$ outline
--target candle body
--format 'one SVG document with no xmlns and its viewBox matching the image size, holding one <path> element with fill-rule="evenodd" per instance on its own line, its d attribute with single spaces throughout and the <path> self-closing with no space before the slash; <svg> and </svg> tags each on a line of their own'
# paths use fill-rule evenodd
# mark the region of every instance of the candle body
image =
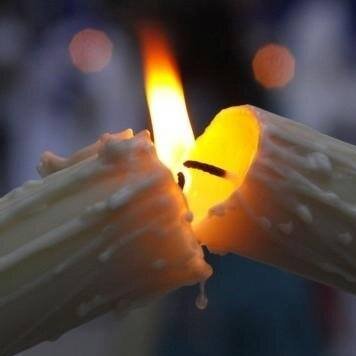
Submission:
<svg viewBox="0 0 356 356">
<path fill-rule="evenodd" d="M 225 110 L 220 114 L 238 118 L 240 114 L 249 111 L 260 126 L 258 149 L 253 162 L 243 182 L 226 201 L 212 208 L 208 217 L 194 227 L 199 240 L 208 246 L 211 251 L 218 253 L 234 252 L 261 262 L 267 263 L 312 279 L 356 293 L 356 147 L 327 136 L 295 122 L 251 106 L 244 106 Z"/>
<path fill-rule="evenodd" d="M 44 340 L 55 339 L 68 330 L 113 308 L 124 311 L 180 286 L 195 283 L 209 277 L 212 269 L 204 262 L 202 250 L 195 239 L 190 224 L 191 219 L 183 196 L 168 170 L 157 159 L 154 148 L 148 134 L 144 132 L 132 137 L 129 131 L 118 135 L 106 135 L 96 143 L 66 159 L 61 158 L 49 153 L 44 154 L 39 170 L 45 178 L 27 183 L 0 199 L 0 355 L 13 354 Z"/>
</svg>

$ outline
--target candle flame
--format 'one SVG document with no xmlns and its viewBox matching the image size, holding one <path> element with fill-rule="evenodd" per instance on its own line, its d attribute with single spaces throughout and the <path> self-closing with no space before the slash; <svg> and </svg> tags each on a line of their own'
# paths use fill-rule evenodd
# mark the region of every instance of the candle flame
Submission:
<svg viewBox="0 0 356 356">
<path fill-rule="evenodd" d="M 166 37 L 157 28 L 151 27 L 146 27 L 141 30 L 141 38 L 145 83 L 146 95 L 152 123 L 155 145 L 157 152 L 159 158 L 171 171 L 176 177 L 179 172 L 183 170 L 183 162 L 188 158 L 188 154 L 194 144 L 194 136 L 187 111 L 180 75 L 170 47 Z"/>
<path fill-rule="evenodd" d="M 171 171 L 177 179 L 179 171 L 183 173 L 185 178 L 184 192 L 190 209 L 194 215 L 193 224 L 197 224 L 207 216 L 209 209 L 226 200 L 242 183 L 253 161 L 257 151 L 259 138 L 259 126 L 253 112 L 247 107 L 232 108 L 221 112 L 212 122 L 201 136 L 195 141 L 194 136 L 187 112 L 182 85 L 178 69 L 168 42 L 165 36 L 157 28 L 145 27 L 140 30 L 143 59 L 146 94 L 152 123 L 156 150 L 159 158 Z M 188 169 L 183 166 L 185 161 L 193 162 L 196 169 L 190 164 Z M 227 174 L 209 174 L 209 170 L 215 172 L 227 172 Z"/>
</svg>

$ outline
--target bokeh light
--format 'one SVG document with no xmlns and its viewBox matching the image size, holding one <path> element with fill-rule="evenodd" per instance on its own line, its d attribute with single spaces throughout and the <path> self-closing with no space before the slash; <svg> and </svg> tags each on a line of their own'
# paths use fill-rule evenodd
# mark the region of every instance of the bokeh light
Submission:
<svg viewBox="0 0 356 356">
<path fill-rule="evenodd" d="M 113 46 L 112 42 L 105 32 L 98 30 L 88 28 L 80 31 L 74 35 L 69 45 L 69 55 L 74 66 L 81 71 L 85 73 L 89 73 L 98 72 L 104 69 L 110 62 L 112 55 Z"/>
<path fill-rule="evenodd" d="M 277 44 L 270 43 L 260 48 L 255 55 L 252 62 L 252 67 L 255 79 L 264 87 L 268 89 L 285 87 L 284 86 L 292 80 L 295 74 L 295 58 L 288 48 Z"/>
</svg>

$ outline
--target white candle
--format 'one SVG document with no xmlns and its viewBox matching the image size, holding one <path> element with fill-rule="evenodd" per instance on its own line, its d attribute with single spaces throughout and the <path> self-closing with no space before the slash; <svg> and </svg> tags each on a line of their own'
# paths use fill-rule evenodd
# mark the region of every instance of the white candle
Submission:
<svg viewBox="0 0 356 356">
<path fill-rule="evenodd" d="M 210 128 L 198 139 L 193 157 L 201 161 L 209 160 L 202 148 L 209 145 L 211 151 L 216 151 L 216 158 L 209 162 L 230 169 L 236 167 L 235 173 L 238 178 L 229 182 L 221 182 L 232 194 L 226 201 L 211 208 L 210 216 L 195 225 L 195 231 L 199 240 L 208 246 L 211 251 L 222 254 L 232 252 L 291 271 L 309 278 L 356 293 L 356 147 L 320 133 L 298 123 L 251 106 L 241 106 L 222 111 L 213 121 Z M 197 186 L 192 177 L 194 187 L 202 197 L 209 187 Z M 196 197 L 188 196 L 188 200 L 194 207 Z M 238 162 L 245 161 L 242 165 L 234 165 L 234 151 Z M 226 125 L 225 135 L 222 127 L 230 121 L 235 122 L 233 126 Z M 259 131 L 250 130 L 257 124 Z M 214 190 L 218 190 L 218 177 Z M 204 179 L 201 172 L 200 180 Z M 249 159 L 253 161 L 250 167 Z M 234 140 L 238 136 L 243 138 Z"/>
<path fill-rule="evenodd" d="M 156 157 L 154 148 L 147 132 L 143 132 L 133 137 L 130 131 L 115 135 L 106 134 L 96 143 L 65 159 L 49 153 L 44 154 L 39 170 L 45 177 L 41 180 L 28 182 L 0 199 L 0 355 L 13 354 L 44 340 L 57 338 L 64 332 L 113 308 L 123 311 L 183 285 L 194 284 L 209 277 L 212 269 L 204 262 L 202 250 L 195 239 L 190 225 L 191 217 L 181 192 L 169 172 Z"/>
</svg>

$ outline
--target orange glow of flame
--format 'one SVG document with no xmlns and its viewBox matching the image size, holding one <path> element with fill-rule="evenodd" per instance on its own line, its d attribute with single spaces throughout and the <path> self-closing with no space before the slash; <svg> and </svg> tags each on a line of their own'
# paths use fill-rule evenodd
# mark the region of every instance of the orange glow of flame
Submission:
<svg viewBox="0 0 356 356">
<path fill-rule="evenodd" d="M 146 27 L 141 30 L 141 39 L 146 93 L 153 129 L 155 145 L 159 158 L 172 172 L 176 176 L 179 171 L 183 171 L 183 163 L 187 158 L 189 152 L 194 144 L 194 136 L 187 112 L 183 89 L 178 69 L 172 54 L 170 47 L 166 38 L 158 29 L 151 27 Z"/>
</svg>

